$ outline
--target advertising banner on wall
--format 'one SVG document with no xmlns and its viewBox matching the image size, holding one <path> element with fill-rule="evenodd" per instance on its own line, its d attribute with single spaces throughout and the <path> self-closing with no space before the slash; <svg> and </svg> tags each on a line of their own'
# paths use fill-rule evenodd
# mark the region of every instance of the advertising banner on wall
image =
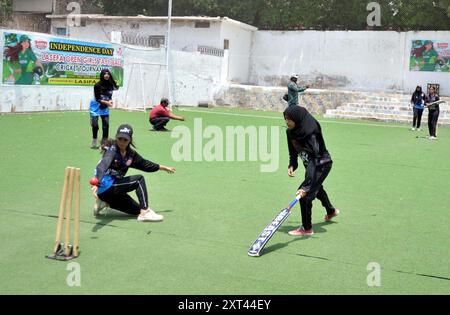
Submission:
<svg viewBox="0 0 450 315">
<path fill-rule="evenodd" d="M 422 71 L 445 72 L 450 72 L 450 41 L 422 40 L 413 40 L 410 55 L 410 71 Z"/>
<path fill-rule="evenodd" d="M 109 69 L 118 84 L 123 87 L 124 68 L 123 51 L 119 45 L 78 41 L 42 34 L 11 31 L 3 31 L 3 64 L 2 83 L 9 85 L 46 85 L 69 86 L 91 86 L 98 82 L 101 69 Z"/>
</svg>

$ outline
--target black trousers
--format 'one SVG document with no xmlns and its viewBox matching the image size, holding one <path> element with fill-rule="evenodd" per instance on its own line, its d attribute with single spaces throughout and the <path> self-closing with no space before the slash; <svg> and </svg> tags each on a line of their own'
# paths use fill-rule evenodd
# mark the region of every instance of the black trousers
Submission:
<svg viewBox="0 0 450 315">
<path fill-rule="evenodd" d="M 431 109 L 429 110 L 428 121 L 429 135 L 432 136 L 436 137 L 436 133 L 438 118 L 439 118 L 440 110 L 438 109 Z"/>
<path fill-rule="evenodd" d="M 305 230 L 308 230 L 312 228 L 312 202 L 316 197 L 321 201 L 327 212 L 328 215 L 334 213 L 335 209 L 330 202 L 327 194 L 323 188 L 322 184 L 330 172 L 332 167 L 332 162 L 324 165 L 317 169 L 315 185 L 312 186 L 310 190 L 305 197 L 300 199 L 300 206 L 301 210 L 302 224 Z"/>
<path fill-rule="evenodd" d="M 157 117 L 159 118 L 150 119 L 150 122 L 154 129 L 156 130 L 160 130 L 164 128 L 170 120 L 170 118 L 168 117 Z"/>
<path fill-rule="evenodd" d="M 413 111 L 413 128 L 420 128 L 421 124 L 422 116 L 424 109 L 420 109 L 414 108 Z"/>
<path fill-rule="evenodd" d="M 132 215 L 139 215 L 141 209 L 149 209 L 147 190 L 144 177 L 141 175 L 135 175 L 116 180 L 114 184 L 107 190 L 98 196 L 101 200 L 107 202 L 111 208 Z M 133 191 L 135 191 L 139 201 L 139 204 L 127 194 Z"/>
<path fill-rule="evenodd" d="M 109 135 L 109 116 L 100 116 L 102 121 L 102 139 L 108 139 Z M 98 121 L 98 116 L 91 116 L 91 121 L 92 133 L 93 139 L 97 139 L 98 137 L 99 126 Z"/>
</svg>

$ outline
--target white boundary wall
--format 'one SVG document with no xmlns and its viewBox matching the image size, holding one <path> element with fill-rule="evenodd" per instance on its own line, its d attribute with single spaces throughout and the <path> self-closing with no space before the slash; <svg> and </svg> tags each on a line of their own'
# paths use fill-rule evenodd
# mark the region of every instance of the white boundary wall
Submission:
<svg viewBox="0 0 450 315">
<path fill-rule="evenodd" d="M 450 74 L 435 72 L 417 72 L 409 70 L 409 57 L 412 39 L 425 39 L 450 41 L 450 32 L 409 32 L 405 33 L 368 31 L 330 32 L 302 31 L 288 32 L 258 31 L 254 33 L 249 60 L 242 52 L 242 73 L 230 76 L 244 77 L 249 76 L 249 81 L 261 86 L 283 86 L 291 73 L 299 73 L 305 81 L 322 84 L 319 88 L 383 92 L 398 92 L 411 93 L 417 84 L 425 87 L 427 83 L 437 83 L 441 85 L 440 95 L 450 96 Z M 229 56 L 227 50 L 224 57 L 202 55 L 196 52 L 171 51 L 171 80 L 172 104 L 197 106 L 201 101 L 213 104 L 216 93 L 229 86 L 230 72 L 237 56 Z M 13 86 L 0 85 L 0 112 L 18 112 L 64 110 L 87 110 L 94 93 L 92 87 Z M 149 64 L 165 64 L 165 49 L 153 51 L 125 49 L 125 78 L 124 87 L 115 94 L 115 102 L 121 107 L 140 108 L 154 106 L 161 96 L 166 96 L 167 84 L 155 86 L 155 78 L 167 82 L 166 74 L 154 75 L 158 68 Z M 143 64 L 141 68 L 144 85 L 140 80 L 141 74 L 133 74 L 133 82 L 128 82 L 131 69 L 130 64 Z M 0 43 L 3 47 L 3 34 L 0 29 Z M 248 59 L 250 69 L 246 68 Z M 0 72 L 3 65 L 0 61 Z"/>
<path fill-rule="evenodd" d="M 283 79 L 288 80 L 291 73 L 297 73 L 309 82 L 322 83 L 325 88 L 335 88 L 351 90 L 372 91 L 397 91 L 412 92 L 418 84 L 425 87 L 427 83 L 439 83 L 441 87 L 441 94 L 450 95 L 450 73 L 409 71 L 409 59 L 412 40 L 425 39 L 450 41 L 450 32 L 445 31 L 404 32 L 380 31 L 292 31 L 288 32 L 276 31 L 258 31 L 254 34 L 251 61 L 250 80 L 254 85 L 271 86 L 280 85 Z"/>
<path fill-rule="evenodd" d="M 141 109 L 151 107 L 158 103 L 161 97 L 167 97 L 167 73 L 165 63 L 165 49 L 148 50 L 129 48 L 125 47 L 124 54 L 125 69 L 124 74 L 124 86 L 114 93 L 114 100 L 119 108 Z M 172 64 L 171 73 L 172 104 L 197 106 L 201 102 L 211 102 L 214 98 L 215 93 L 219 90 L 221 81 L 225 81 L 222 74 L 227 71 L 225 58 L 189 52 L 172 51 L 171 58 Z M 55 111 L 62 110 L 88 110 L 90 101 L 93 97 L 93 87 L 62 86 L 16 86 L 0 84 L 0 112 L 4 113 L 13 112 Z M 0 30 L 0 46 L 3 47 L 4 33 Z M 0 73 L 2 73 L 3 62 L 0 62 Z M 133 73 L 130 80 L 130 73 L 133 68 Z"/>
</svg>

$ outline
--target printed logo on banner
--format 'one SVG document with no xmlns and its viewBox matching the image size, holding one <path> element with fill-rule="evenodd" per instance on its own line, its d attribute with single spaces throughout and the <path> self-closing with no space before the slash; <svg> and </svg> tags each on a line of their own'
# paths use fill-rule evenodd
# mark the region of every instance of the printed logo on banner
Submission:
<svg viewBox="0 0 450 315">
<path fill-rule="evenodd" d="M 48 44 L 48 42 L 44 40 L 41 40 L 37 39 L 33 42 L 35 43 L 35 47 L 40 50 L 45 50 L 47 48 Z"/>
</svg>

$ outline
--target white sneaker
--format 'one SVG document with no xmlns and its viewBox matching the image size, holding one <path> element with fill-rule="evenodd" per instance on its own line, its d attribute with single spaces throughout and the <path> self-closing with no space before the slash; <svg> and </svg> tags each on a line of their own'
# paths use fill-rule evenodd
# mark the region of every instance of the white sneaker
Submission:
<svg viewBox="0 0 450 315">
<path fill-rule="evenodd" d="M 163 216 L 156 213 L 151 209 L 150 209 L 144 214 L 140 214 L 137 219 L 140 222 L 158 222 L 163 220 L 164 218 Z"/>
<path fill-rule="evenodd" d="M 421 128 L 418 128 L 417 131 L 421 131 Z"/>
<path fill-rule="evenodd" d="M 411 131 L 415 131 L 415 128 L 413 127 L 412 126 Z"/>
<path fill-rule="evenodd" d="M 436 140 L 436 137 L 432 136 L 431 137 L 430 135 L 429 140 Z"/>
<path fill-rule="evenodd" d="M 93 208 L 93 215 L 96 216 L 100 215 L 100 212 L 104 209 L 109 207 L 109 205 L 105 202 L 99 199 L 97 199 L 95 204 Z"/>
</svg>

